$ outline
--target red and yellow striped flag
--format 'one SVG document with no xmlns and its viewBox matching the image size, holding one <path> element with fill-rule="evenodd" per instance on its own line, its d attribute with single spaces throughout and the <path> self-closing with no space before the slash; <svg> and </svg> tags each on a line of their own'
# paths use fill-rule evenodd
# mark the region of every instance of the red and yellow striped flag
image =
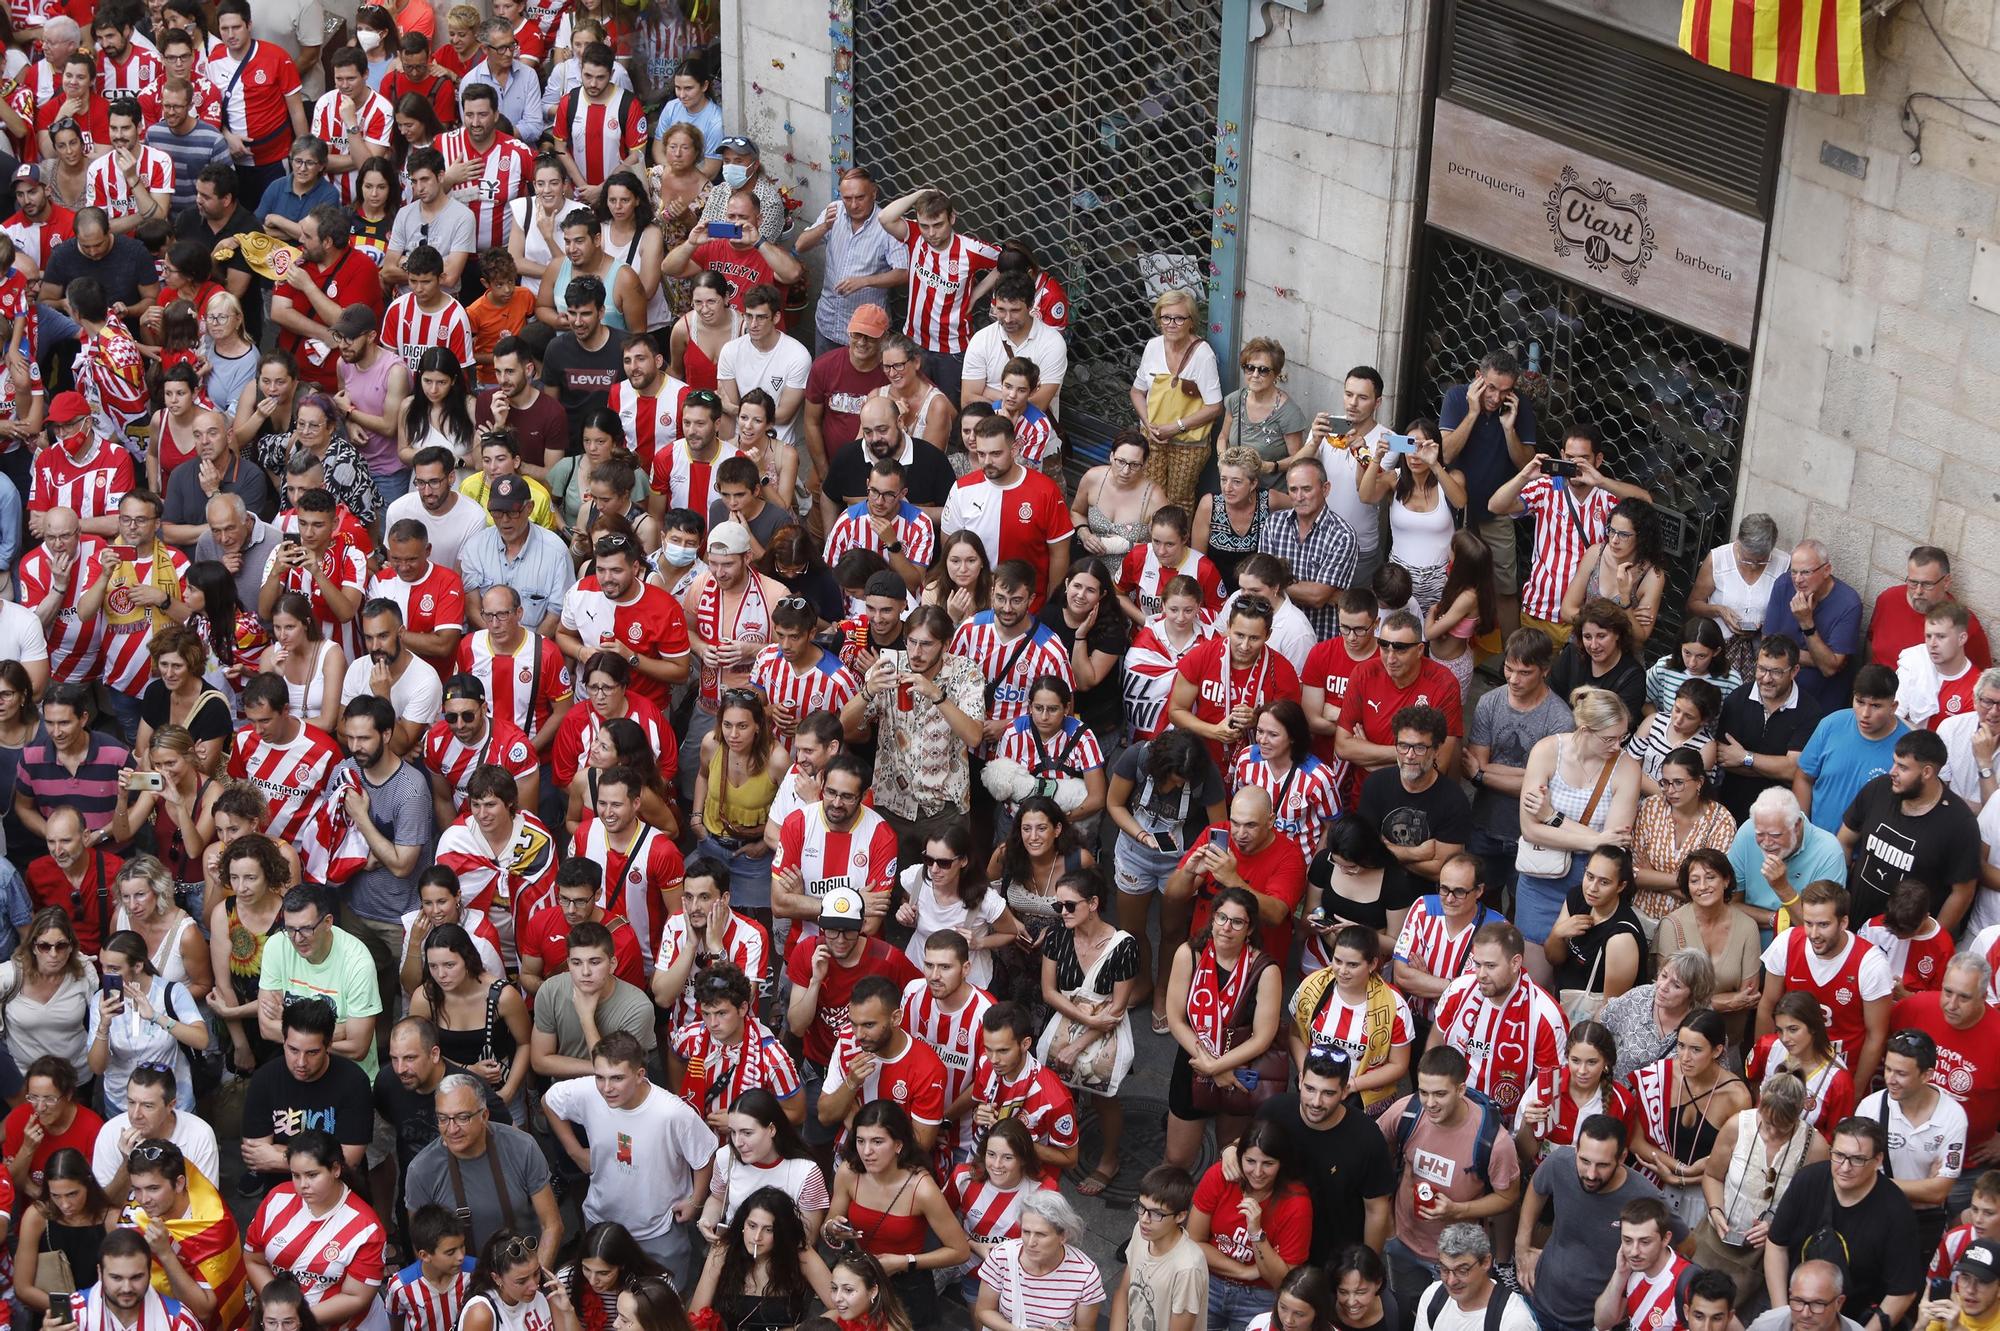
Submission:
<svg viewBox="0 0 2000 1331">
<path fill-rule="evenodd" d="M 1697 60 L 1730 73 L 1814 93 L 1859 94 L 1865 91 L 1861 22 L 1862 0 L 1684 0 L 1679 48 Z"/>
</svg>

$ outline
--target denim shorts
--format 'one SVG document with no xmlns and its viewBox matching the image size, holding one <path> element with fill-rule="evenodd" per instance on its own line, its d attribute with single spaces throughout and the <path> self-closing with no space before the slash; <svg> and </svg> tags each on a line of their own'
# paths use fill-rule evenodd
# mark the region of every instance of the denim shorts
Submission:
<svg viewBox="0 0 2000 1331">
<path fill-rule="evenodd" d="M 1114 881 L 1119 891 L 1131 895 L 1148 895 L 1162 890 L 1168 877 L 1178 864 L 1181 857 L 1178 853 L 1158 851 L 1148 847 L 1121 831 L 1114 845 Z"/>
</svg>

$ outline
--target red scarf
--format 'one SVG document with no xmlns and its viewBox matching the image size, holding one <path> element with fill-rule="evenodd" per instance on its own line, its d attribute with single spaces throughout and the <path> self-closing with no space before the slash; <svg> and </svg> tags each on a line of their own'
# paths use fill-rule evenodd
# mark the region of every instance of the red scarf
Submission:
<svg viewBox="0 0 2000 1331">
<path fill-rule="evenodd" d="M 1242 999 L 1248 975 L 1260 953 L 1252 946 L 1246 945 L 1225 986 L 1218 984 L 1219 972 L 1213 940 L 1204 945 L 1196 963 L 1187 998 L 1187 1017 L 1199 1041 L 1211 1056 L 1224 1052 L 1226 1034 L 1238 1005 Z"/>
<path fill-rule="evenodd" d="M 1270 668 L 1271 649 L 1267 646 L 1260 653 L 1257 663 L 1243 671 L 1245 682 L 1240 691 L 1232 680 L 1235 672 L 1227 642 L 1219 656 L 1218 682 L 1223 696 L 1222 720 L 1225 724 L 1236 706 L 1242 705 L 1255 709 L 1263 701 Z M 1224 771 L 1233 765 L 1238 755 L 1251 741 L 1251 731 L 1247 731 L 1226 747 Z"/>
</svg>

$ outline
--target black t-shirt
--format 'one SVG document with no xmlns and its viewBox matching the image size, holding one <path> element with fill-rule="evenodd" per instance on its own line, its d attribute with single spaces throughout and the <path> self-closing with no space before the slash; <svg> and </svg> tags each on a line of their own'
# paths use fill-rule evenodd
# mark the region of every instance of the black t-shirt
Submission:
<svg viewBox="0 0 2000 1331">
<path fill-rule="evenodd" d="M 1122 680 L 1122 660 L 1130 645 L 1130 622 L 1107 597 L 1087 638 L 1089 649 L 1111 654 L 1116 664 L 1102 681 L 1075 696 L 1074 712 L 1087 728 L 1101 736 L 1115 734 L 1121 727 L 1123 715 Z M 1067 625 L 1059 596 L 1051 596 L 1040 612 L 1039 621 L 1049 627 L 1062 641 L 1067 652 L 1074 649 L 1076 633 Z"/>
<path fill-rule="evenodd" d="M 1846 1316 L 1865 1322 L 1870 1312 L 1887 1297 L 1918 1293 L 1923 1287 L 1926 1257 L 1917 1240 L 1918 1227 L 1911 1204 L 1890 1180 L 1878 1177 L 1868 1194 L 1852 1207 L 1840 1206 L 1834 1195 L 1830 1162 L 1801 1166 L 1782 1197 L 1770 1225 L 1769 1241 L 1788 1248 L 1794 1270 L 1804 1260 L 1829 1259 L 1846 1270 Z"/>
<path fill-rule="evenodd" d="M 203 703 L 187 721 L 187 728 L 197 743 L 209 740 L 228 740 L 233 732 L 231 707 L 222 695 L 218 694 Z M 141 698 L 141 716 L 156 732 L 169 722 L 171 704 L 167 688 L 160 680 L 153 680 Z"/>
<path fill-rule="evenodd" d="M 270 1136 L 281 1146 L 305 1130 L 327 1131 L 343 1146 L 365 1146 L 373 1140 L 374 1106 L 369 1079 L 357 1063 L 338 1055 L 330 1055 L 327 1071 L 313 1082 L 295 1080 L 282 1057 L 262 1065 L 252 1076 L 241 1111 L 244 1137 Z M 267 1190 L 290 1180 L 288 1173 L 260 1174 Z"/>
<path fill-rule="evenodd" d="M 374 1104 L 384 1119 L 395 1126 L 397 1134 L 398 1178 L 406 1174 L 414 1157 L 439 1137 L 435 1116 L 435 1092 L 419 1093 L 407 1089 L 391 1068 L 386 1065 L 379 1069 L 374 1086 Z M 506 1105 L 481 1078 L 491 1122 L 512 1123 Z M 444 1075 L 470 1072 L 467 1068 L 443 1059 Z"/>
<path fill-rule="evenodd" d="M 1604 948 L 1620 933 L 1633 937 L 1641 962 L 1646 958 L 1649 946 L 1642 924 L 1630 900 L 1621 901 L 1608 920 L 1591 926 L 1568 940 L 1566 960 L 1554 971 L 1554 988 L 1559 989 L 1587 989 L 1592 992 L 1603 993 L 1604 974 L 1597 961 Z M 1587 915 L 1591 909 L 1579 886 L 1569 893 L 1564 903 L 1572 916 Z"/>
<path fill-rule="evenodd" d="M 1228 793 L 1222 778 L 1207 750 L 1202 746 L 1203 763 L 1198 773 L 1180 788 L 1170 791 L 1149 789 L 1147 763 L 1152 741 L 1144 741 L 1125 748 L 1111 764 L 1111 776 L 1123 778 L 1132 784 L 1131 812 L 1142 827 L 1157 835 L 1164 829 L 1174 837 L 1173 852 L 1185 851 L 1209 825 L 1208 808 L 1225 800 Z"/>
<path fill-rule="evenodd" d="M 1405 910 L 1416 901 L 1418 884 L 1394 859 L 1384 870 L 1378 895 L 1374 901 L 1357 901 L 1347 897 L 1340 890 L 1347 880 L 1334 864 L 1329 849 L 1322 847 L 1314 856 L 1308 867 L 1308 882 L 1322 891 L 1321 903 L 1328 917 L 1343 919 L 1380 932 L 1389 930 L 1389 913 Z"/>
<path fill-rule="evenodd" d="M 830 571 L 822 564 L 816 563 L 805 568 L 796 576 L 778 576 L 791 594 L 805 597 L 819 619 L 830 624 L 837 624 L 848 616 L 847 599 Z"/>
<path fill-rule="evenodd" d="M 1956 794 L 1945 788 L 1937 805 L 1925 814 L 1914 816 L 1902 812 L 1902 800 L 1891 787 L 1891 776 L 1885 773 L 1870 780 L 1853 799 L 1843 817 L 1843 825 L 1861 836 L 1849 865 L 1847 887 L 1852 896 L 1850 918 L 1860 922 L 1884 911 L 1890 893 L 1906 877 L 1916 877 L 1929 887 L 1932 914 L 1938 913 L 1954 884 L 1980 878 L 1982 850 L 1977 818 Z"/>
<path fill-rule="evenodd" d="M 914 441 L 912 458 L 904 464 L 904 480 L 909 502 L 920 507 L 935 508 L 943 506 L 956 482 L 956 476 L 942 451 L 920 440 Z M 866 478 L 873 460 L 866 452 L 864 444 L 858 439 L 837 449 L 830 459 L 823 489 L 829 499 L 843 509 L 864 498 L 866 493 Z"/>
<path fill-rule="evenodd" d="M 1754 755 L 1780 755 L 1804 750 L 1821 718 L 1821 712 L 1801 690 L 1795 703 L 1768 716 L 1754 680 L 1730 692 L 1724 699 L 1717 729 L 1717 738 L 1730 737 Z M 1778 783 L 1741 767 L 1723 767 L 1719 799 L 1740 825 L 1749 820 L 1749 806 L 1761 792 Z M 1853 918 L 1863 920 L 1871 917 L 1858 915 Z"/>
<path fill-rule="evenodd" d="M 1472 828 L 1471 806 L 1457 782 L 1438 775 L 1424 791 L 1413 793 L 1405 789 L 1395 765 L 1371 773 L 1363 782 L 1357 811 L 1378 827 L 1385 842 L 1408 849 L 1432 840 L 1463 846 L 1468 843 Z"/>
<path fill-rule="evenodd" d="M 580 452 L 583 422 L 591 411 L 607 406 L 610 389 L 624 378 L 620 336 L 608 332 L 601 347 L 594 351 L 586 349 L 572 332 L 563 332 L 551 342 L 544 365 L 542 383 L 568 415 L 570 453 Z"/>
<path fill-rule="evenodd" d="M 1573 637 L 1555 659 L 1548 680 L 1548 688 L 1566 703 L 1574 690 L 1584 685 L 1607 689 L 1617 694 L 1627 707 L 1632 728 L 1637 726 L 1645 704 L 1645 673 L 1643 665 L 1629 656 L 1621 657 L 1620 661 L 1602 676 L 1594 676 L 1592 663 L 1582 652 L 1580 639 Z"/>
<path fill-rule="evenodd" d="M 1286 1127 L 1294 1144 L 1299 1176 L 1312 1199 L 1313 1232 L 1309 1260 L 1314 1264 L 1326 1264 L 1346 1246 L 1365 1241 L 1365 1200 L 1389 1196 L 1394 1188 L 1394 1175 L 1379 1126 L 1368 1117 L 1348 1106 L 1336 1126 L 1321 1130 L 1310 1129 L 1300 1117 L 1298 1093 L 1287 1092 L 1274 1096 L 1258 1109 L 1257 1119 Z"/>
<path fill-rule="evenodd" d="M 90 276 L 102 283 L 109 304 L 134 305 L 141 299 L 141 286 L 159 286 L 158 266 L 145 246 L 130 236 L 114 237 L 110 250 L 101 259 L 91 260 L 83 256 L 75 240 L 66 241 L 55 248 L 44 271 L 43 280 L 62 290 L 76 277 Z"/>
</svg>

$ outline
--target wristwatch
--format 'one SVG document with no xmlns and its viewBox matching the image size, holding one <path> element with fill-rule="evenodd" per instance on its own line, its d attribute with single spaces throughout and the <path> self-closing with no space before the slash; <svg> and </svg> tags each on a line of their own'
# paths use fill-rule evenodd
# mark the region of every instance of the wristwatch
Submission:
<svg viewBox="0 0 2000 1331">
<path fill-rule="evenodd" d="M 1751 752 L 1746 752 L 1741 761 L 1740 766 L 1746 769 L 1754 767 L 1754 756 Z"/>
<path fill-rule="evenodd" d="M 885 552 L 889 554 L 903 554 L 905 546 L 902 541 L 898 540 L 887 544 L 884 547 Z"/>
<path fill-rule="evenodd" d="M 1564 813 L 1560 810 L 1556 810 L 1554 816 L 1547 826 L 1554 827 L 1560 827 L 1566 820 Z"/>
<path fill-rule="evenodd" d="M 1994 779 L 1995 773 L 1994 767 L 1990 766 L 1978 767 L 1978 776 L 1982 781 Z"/>
</svg>

